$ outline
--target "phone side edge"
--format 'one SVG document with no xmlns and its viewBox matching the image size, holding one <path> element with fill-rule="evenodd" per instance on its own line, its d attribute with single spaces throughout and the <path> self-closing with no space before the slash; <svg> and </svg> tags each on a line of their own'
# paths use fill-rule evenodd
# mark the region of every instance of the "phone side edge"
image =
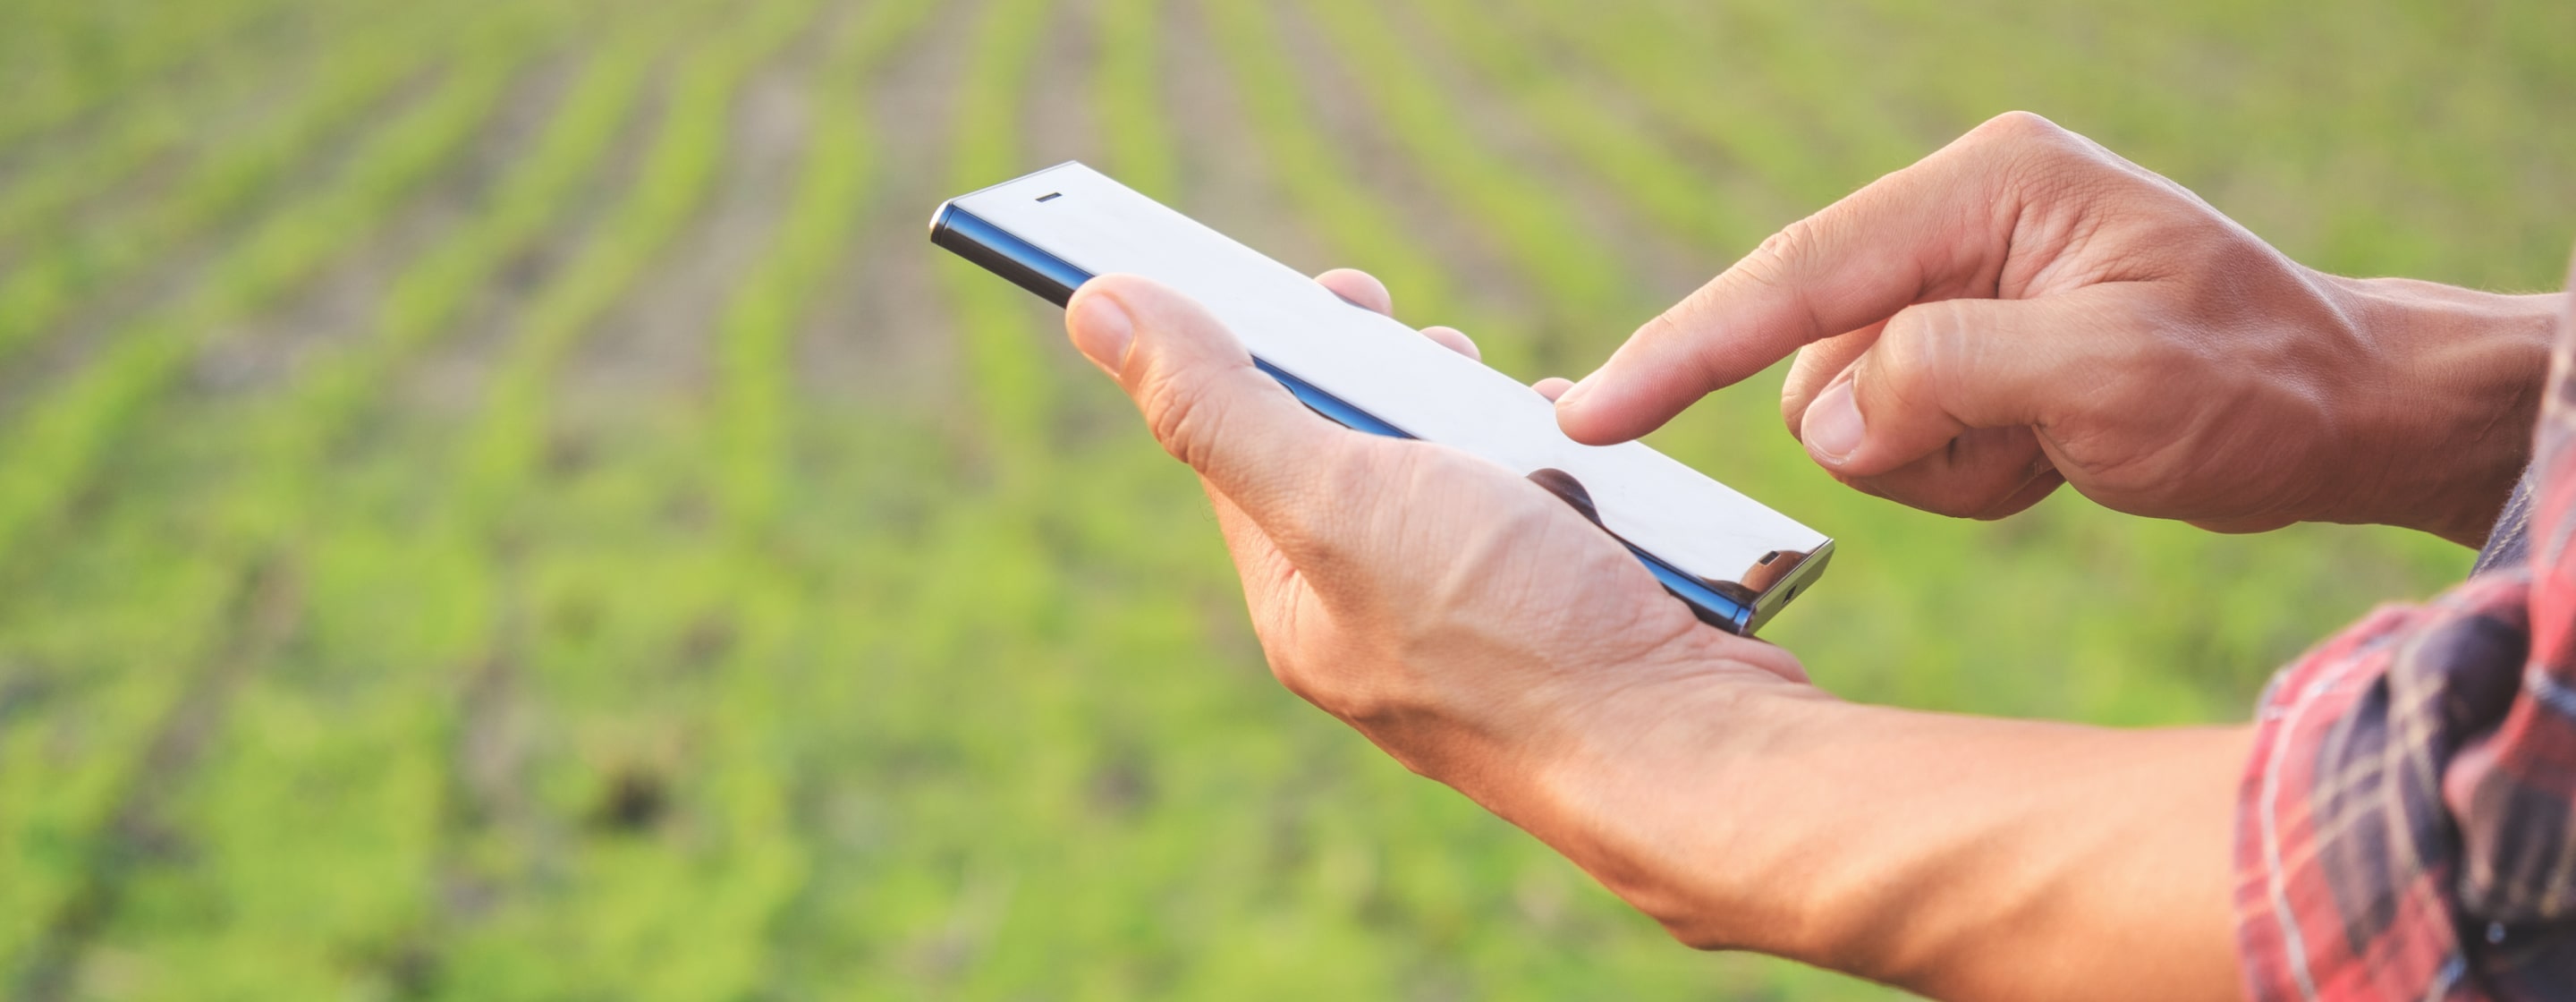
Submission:
<svg viewBox="0 0 2576 1002">
<path fill-rule="evenodd" d="M 953 199 L 940 205 L 930 224 L 931 242 L 1061 307 L 1067 305 L 1074 291 L 1092 277 L 1089 273 L 961 207 Z"/>
<path fill-rule="evenodd" d="M 956 204 L 952 198 L 935 209 L 930 226 L 931 242 L 1061 307 L 1066 306 L 1075 290 L 1093 277 L 1091 273 Z M 1748 636 L 1783 603 L 1767 600 L 1795 592 L 1786 581 L 1749 604 L 1736 601 L 1645 550 L 1619 539 L 1649 569 L 1666 591 L 1685 603 L 1698 619 L 1727 632 Z M 1415 438 L 1388 422 L 1255 356 L 1255 365 L 1285 386 L 1302 402 L 1330 420 L 1362 432 L 1397 438 Z M 1810 580 L 1830 551 L 1829 543 L 1792 571 L 1792 577 Z"/>
<path fill-rule="evenodd" d="M 955 204 L 954 198 L 938 207 L 931 224 L 931 242 L 1060 306 L 1068 305 L 1072 293 L 1094 275 Z M 1415 438 L 1411 434 L 1256 356 L 1255 365 L 1289 389 L 1297 398 L 1327 418 L 1356 430 L 1393 438 Z"/>
<path fill-rule="evenodd" d="M 1749 613 L 1741 633 L 1750 636 L 1793 600 L 1795 596 L 1820 578 L 1833 557 L 1836 547 L 1835 541 L 1829 536 L 1817 549 L 1811 552 L 1760 596 Z"/>
</svg>

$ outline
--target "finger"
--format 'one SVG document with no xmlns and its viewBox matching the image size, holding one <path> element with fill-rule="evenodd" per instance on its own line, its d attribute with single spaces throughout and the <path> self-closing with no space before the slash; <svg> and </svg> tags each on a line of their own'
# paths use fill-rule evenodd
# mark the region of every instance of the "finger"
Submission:
<svg viewBox="0 0 2576 1002">
<path fill-rule="evenodd" d="M 1998 520 L 2022 512 L 2042 501 L 2066 482 L 2064 476 L 2051 467 L 2032 479 L 2029 483 L 1999 503 L 1971 516 L 1980 520 Z"/>
<path fill-rule="evenodd" d="M 1558 403 L 1559 424 L 1577 441 L 1605 445 L 1652 431 L 1708 392 L 1738 382 L 1810 342 L 1870 326 L 1917 300 L 1992 293 L 2018 212 L 2007 198 L 2014 159 L 2044 150 L 2067 148 L 2076 140 L 2037 116 L 2015 113 L 1991 121 L 1916 164 L 1893 173 L 1783 231 L 1644 327 Z"/>
<path fill-rule="evenodd" d="M 1333 269 L 1318 275 L 1315 280 L 1345 300 L 1388 316 L 1393 316 L 1391 294 L 1380 281 L 1368 273 L 1352 269 Z M 1421 333 L 1447 348 L 1481 362 L 1481 352 L 1472 339 L 1454 327 L 1435 326 L 1422 329 Z"/>
<path fill-rule="evenodd" d="M 1782 415 L 1793 437 L 1800 433 L 1806 410 L 1819 393 L 1845 372 L 1879 337 L 1884 327 L 1882 323 L 1805 345 L 1795 354 L 1782 387 Z"/>
<path fill-rule="evenodd" d="M 2104 354 L 2125 340 L 2115 334 L 2145 312 L 2135 293 L 2117 284 L 2036 300 L 1947 300 L 1910 306 L 1889 320 L 1877 341 L 1815 399 L 1802 418 L 1800 438 L 1816 462 L 1846 477 L 1874 478 L 1948 449 L 1969 430 L 2043 425 L 2061 400 L 2085 400 L 2121 368 Z"/>
<path fill-rule="evenodd" d="M 1474 341 L 1465 334 L 1455 328 L 1446 326 L 1434 326 L 1421 329 L 1421 333 L 1437 343 L 1469 358 L 1481 361 L 1481 353 Z"/>
<path fill-rule="evenodd" d="M 1068 306 L 1068 330 L 1076 346 L 1113 375 L 1133 399 L 1157 440 L 1265 527 L 1274 513 L 1291 514 L 1301 485 L 1313 485 L 1319 471 L 1342 466 L 1340 453 L 1355 447 L 1349 433 L 1309 410 L 1271 377 L 1259 371 L 1236 338 L 1199 304 L 1159 283 L 1133 275 L 1107 275 L 1082 284 Z"/>
<path fill-rule="evenodd" d="M 1895 470 L 1847 482 L 1865 484 L 1870 494 L 1922 510 L 1956 518 L 2000 517 L 2003 512 L 1990 516 L 2042 475 L 2054 472 L 2034 433 L 2026 427 L 1968 429 L 1941 449 Z"/>
<path fill-rule="evenodd" d="M 1551 401 L 1558 400 L 1573 385 L 1572 381 L 1559 377 L 1546 377 L 1532 384 L 1532 388 L 1545 398 Z"/>
<path fill-rule="evenodd" d="M 1393 316 L 1391 293 L 1381 281 L 1368 273 L 1354 269 L 1341 268 L 1329 270 L 1316 276 L 1315 280 L 1345 300 L 1387 316 Z"/>
</svg>

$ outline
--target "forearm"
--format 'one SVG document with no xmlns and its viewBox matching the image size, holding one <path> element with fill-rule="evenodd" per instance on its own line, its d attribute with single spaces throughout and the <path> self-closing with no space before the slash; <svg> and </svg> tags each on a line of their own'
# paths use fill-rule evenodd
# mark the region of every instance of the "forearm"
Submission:
<svg viewBox="0 0 2576 1002">
<path fill-rule="evenodd" d="M 2236 988 L 2229 890 L 2234 797 L 2248 737 L 2242 729 L 2115 730 L 1907 712 L 1813 699 L 1752 699 L 1736 694 L 1722 707 L 1670 699 L 1657 724 L 1614 736 L 1554 775 L 1518 819 L 1694 946 L 1753 949 L 1877 979 L 1946 999 L 2234 998 Z"/>
<path fill-rule="evenodd" d="M 2353 405 L 2352 433 L 2373 483 L 2360 485 L 2333 521 L 2396 525 L 2418 529 L 2473 547 L 2483 544 L 2501 507 L 2529 458 L 2559 297 L 2502 295 L 2407 279 L 2332 279 L 2327 279 L 2343 292 L 2348 312 L 2380 354 L 2378 387 Z"/>
</svg>

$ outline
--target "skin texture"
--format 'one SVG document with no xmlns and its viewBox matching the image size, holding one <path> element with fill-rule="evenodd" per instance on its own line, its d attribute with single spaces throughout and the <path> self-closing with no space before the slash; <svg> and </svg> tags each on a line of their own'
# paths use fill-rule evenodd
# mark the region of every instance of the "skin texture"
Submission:
<svg viewBox="0 0 2576 1002">
<path fill-rule="evenodd" d="M 1450 785 L 1551 845 L 1691 946 L 1775 953 L 1952 1000 L 2235 998 L 2229 837 L 2250 732 L 2240 727 L 2129 731 L 1910 712 L 1834 700 L 1786 650 L 1703 626 L 1612 539 L 1535 483 L 1453 448 L 1344 430 L 1296 402 L 1197 304 L 1146 279 L 1110 274 L 1083 285 L 1067 310 L 1072 342 L 1131 395 L 1153 436 L 1200 475 L 1240 573 L 1253 626 L 1278 679 L 1415 771 Z M 2305 518 L 2374 519 L 2480 539 L 2522 461 L 2550 323 L 2526 317 L 2533 301 L 2406 282 L 2333 280 L 2291 264 L 2182 190 L 2032 116 L 2008 116 L 1789 230 L 1646 329 L 1580 389 L 1542 380 L 1570 434 L 1605 442 L 1649 431 L 1702 395 L 1803 347 L 1784 408 L 1825 467 L 1854 486 L 1938 511 L 1999 517 L 2066 482 L 2119 509 L 2245 531 Z M 1384 286 L 1343 270 L 1318 279 L 1348 300 L 1392 314 Z M 1430 327 L 1423 334 L 1473 356 L 1459 331 Z M 1851 427 L 1821 427 L 1840 392 Z M 2340 499 L 2304 483 L 2318 476 L 2353 493 Z"/>
<path fill-rule="evenodd" d="M 1558 405 L 1561 427 L 1576 440 L 1606 445 L 1657 428 L 1707 392 L 1738 382 L 1794 351 L 1797 357 L 1783 391 L 1783 415 L 1817 462 L 1845 484 L 1928 511 L 1994 519 L 2028 508 L 2064 482 L 2113 509 L 2231 532 L 2263 531 L 2302 521 L 2405 525 L 2477 546 L 2525 462 L 2552 328 L 2553 296 L 2496 296 L 2413 281 L 2336 279 L 2294 263 L 2185 189 L 2037 116 L 2013 112 L 1789 228 L 1646 326 Z"/>
<path fill-rule="evenodd" d="M 1277 678 L 1417 772 L 1447 783 L 1552 845 L 1695 947 L 1759 949 L 1955 998 L 2219 998 L 2231 989 L 2225 841 L 2232 779 L 2246 737 L 2237 730 L 2143 733 L 1906 713 L 1838 702 L 1813 686 L 1787 651 L 1704 627 L 1616 543 L 1540 486 L 1446 446 L 1353 433 L 1310 412 L 1254 367 L 1238 343 L 1194 303 L 1143 278 L 1107 275 L 1083 286 L 1069 309 L 1073 341 L 1130 393 L 1159 442 L 1201 475 L 1242 578 L 1253 625 Z M 1345 297 L 1383 308 L 1376 283 L 1341 272 L 1328 280 Z M 2101 991 L 2106 975 L 2138 991 Z"/>
</svg>

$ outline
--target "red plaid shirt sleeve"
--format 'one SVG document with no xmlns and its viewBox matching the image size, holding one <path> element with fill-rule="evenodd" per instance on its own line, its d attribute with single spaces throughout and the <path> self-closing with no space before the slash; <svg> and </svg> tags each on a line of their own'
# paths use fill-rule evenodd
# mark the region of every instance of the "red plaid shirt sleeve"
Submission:
<svg viewBox="0 0 2576 1002">
<path fill-rule="evenodd" d="M 2236 845 L 2238 941 L 2249 997 L 2261 1000 L 2576 1000 L 2576 549 L 2576 372 L 2571 372 L 2572 320 L 2563 325 L 2529 477 L 2528 554 L 2525 565 L 2488 572 L 2422 606 L 2382 608 L 2279 673 L 2261 700 L 2256 743 L 2240 792 Z"/>
</svg>

